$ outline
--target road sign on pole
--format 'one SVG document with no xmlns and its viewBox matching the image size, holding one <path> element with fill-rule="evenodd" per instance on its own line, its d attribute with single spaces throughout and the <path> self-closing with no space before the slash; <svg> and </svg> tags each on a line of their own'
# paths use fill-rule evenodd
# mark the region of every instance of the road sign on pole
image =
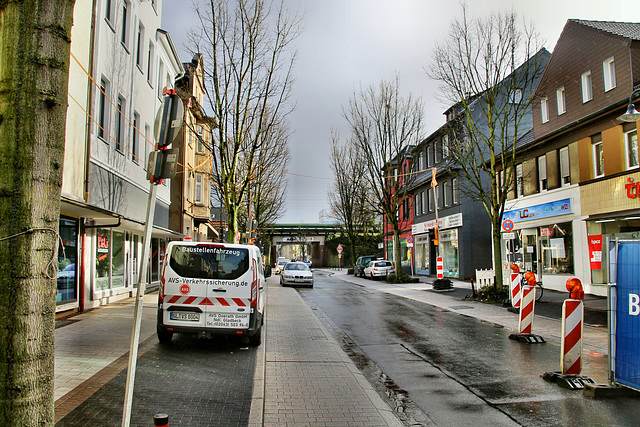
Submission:
<svg viewBox="0 0 640 427">
<path fill-rule="evenodd" d="M 341 244 L 339 244 L 337 248 L 338 255 L 339 253 L 340 255 L 343 251 L 343 248 Z"/>
</svg>

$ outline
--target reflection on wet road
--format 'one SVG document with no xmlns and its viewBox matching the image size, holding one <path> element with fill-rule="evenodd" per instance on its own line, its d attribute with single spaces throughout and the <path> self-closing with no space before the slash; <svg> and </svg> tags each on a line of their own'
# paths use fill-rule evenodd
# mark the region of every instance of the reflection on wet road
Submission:
<svg viewBox="0 0 640 427">
<path fill-rule="evenodd" d="M 544 372 L 559 370 L 560 348 L 556 343 L 529 345 L 508 339 L 510 330 L 469 317 L 438 309 L 426 304 L 385 293 L 371 287 L 355 285 L 332 277 L 323 272 L 317 272 L 315 289 L 299 290 L 307 302 L 323 317 L 352 340 L 398 388 L 407 391 L 410 399 L 437 425 L 495 425 L 522 425 L 533 426 L 564 425 L 636 425 L 640 414 L 640 406 L 634 398 L 599 400 L 585 398 L 581 392 L 563 389 L 540 378 Z M 607 359 L 602 354 L 585 352 L 584 362 L 592 371 L 607 373 Z"/>
</svg>

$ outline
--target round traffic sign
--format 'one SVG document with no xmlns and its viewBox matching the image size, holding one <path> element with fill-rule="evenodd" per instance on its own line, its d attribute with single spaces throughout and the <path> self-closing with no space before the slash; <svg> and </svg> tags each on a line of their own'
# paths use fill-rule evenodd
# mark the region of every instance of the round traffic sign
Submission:
<svg viewBox="0 0 640 427">
<path fill-rule="evenodd" d="M 502 225 L 503 230 L 507 231 L 508 232 L 512 231 L 514 227 L 514 224 L 512 220 L 508 219 L 504 221 Z"/>
</svg>

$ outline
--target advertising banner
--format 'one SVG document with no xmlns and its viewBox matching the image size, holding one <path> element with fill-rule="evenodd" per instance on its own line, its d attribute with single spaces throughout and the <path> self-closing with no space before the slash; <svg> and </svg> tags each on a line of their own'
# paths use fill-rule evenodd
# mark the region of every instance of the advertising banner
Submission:
<svg viewBox="0 0 640 427">
<path fill-rule="evenodd" d="M 590 269 L 598 270 L 602 268 L 602 235 L 588 235 L 588 243 L 590 263 Z"/>
</svg>

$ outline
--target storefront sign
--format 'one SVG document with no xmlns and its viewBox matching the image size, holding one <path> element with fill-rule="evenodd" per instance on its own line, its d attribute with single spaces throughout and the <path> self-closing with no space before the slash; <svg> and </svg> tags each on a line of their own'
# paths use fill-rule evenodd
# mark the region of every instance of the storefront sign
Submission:
<svg viewBox="0 0 640 427">
<path fill-rule="evenodd" d="M 463 224 L 462 213 L 451 215 L 439 219 L 439 229 L 444 229 L 461 227 Z M 418 234 L 425 233 L 429 230 L 435 228 L 436 224 L 436 219 L 412 225 L 412 234 L 414 235 Z"/>
<path fill-rule="evenodd" d="M 532 220 L 552 217 L 569 214 L 572 212 L 571 207 L 571 199 L 564 199 L 543 204 L 515 210 L 505 211 L 502 218 L 503 223 L 509 221 L 515 223 Z"/>
<path fill-rule="evenodd" d="M 602 235 L 589 235 L 588 238 L 588 242 L 590 262 L 590 268 L 593 269 L 598 270 L 602 268 Z"/>
<path fill-rule="evenodd" d="M 627 198 L 632 199 L 634 199 L 640 197 L 640 180 L 636 183 L 633 178 L 629 177 L 628 182 L 625 186 Z"/>
</svg>

